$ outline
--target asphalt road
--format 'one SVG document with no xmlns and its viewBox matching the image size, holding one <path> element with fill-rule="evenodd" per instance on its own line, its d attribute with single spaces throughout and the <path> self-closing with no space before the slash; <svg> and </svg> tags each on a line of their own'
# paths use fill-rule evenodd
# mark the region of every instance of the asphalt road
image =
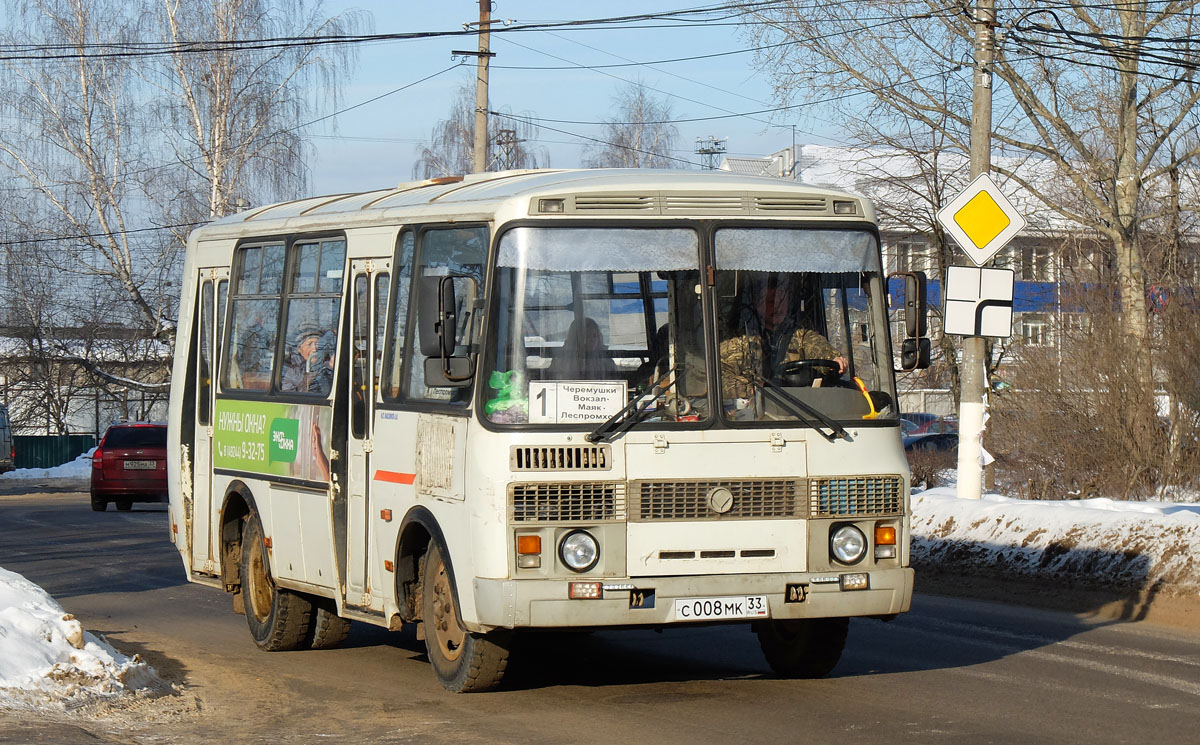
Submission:
<svg viewBox="0 0 1200 745">
<path fill-rule="evenodd" d="M 846 653 L 831 677 L 811 682 L 774 678 L 746 626 L 542 636 L 527 639 L 501 692 L 464 696 L 445 693 L 436 683 L 412 630 L 393 633 L 357 623 L 342 649 L 268 654 L 257 650 L 223 592 L 185 583 L 180 558 L 168 542 L 164 506 L 138 504 L 132 512 L 91 513 L 84 493 L 16 494 L 7 483 L 0 491 L 0 566 L 21 573 L 50 592 L 92 632 L 100 633 L 125 654 L 141 653 L 176 692 L 72 713 L 0 711 L 0 743 L 436 743 L 745 743 L 749 742 L 1194 743 L 1200 730 L 1200 632 L 1135 623 L 1089 623 L 1076 615 L 919 594 L 912 612 L 889 624 L 865 620 L 852 622 Z"/>
</svg>

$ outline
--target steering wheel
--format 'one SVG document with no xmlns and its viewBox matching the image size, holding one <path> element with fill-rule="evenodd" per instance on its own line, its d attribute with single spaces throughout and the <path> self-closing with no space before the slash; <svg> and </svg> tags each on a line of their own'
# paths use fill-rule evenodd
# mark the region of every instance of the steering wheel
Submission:
<svg viewBox="0 0 1200 745">
<path fill-rule="evenodd" d="M 831 382 L 837 379 L 840 375 L 840 366 L 837 361 L 826 359 L 804 359 L 785 362 L 778 367 L 779 377 L 787 384 L 791 380 L 800 379 L 789 384 L 803 386 L 812 384 L 815 379 L 820 379 Z"/>
</svg>

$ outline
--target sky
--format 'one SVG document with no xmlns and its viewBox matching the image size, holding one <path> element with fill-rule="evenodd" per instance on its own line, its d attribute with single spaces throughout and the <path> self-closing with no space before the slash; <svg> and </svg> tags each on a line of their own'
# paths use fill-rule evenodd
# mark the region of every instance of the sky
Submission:
<svg viewBox="0 0 1200 745">
<path fill-rule="evenodd" d="M 669 101 L 676 119 L 722 116 L 777 107 L 769 78 L 754 68 L 754 54 L 747 53 L 665 64 L 593 69 L 589 66 L 647 62 L 748 49 L 752 44 L 738 25 L 679 23 L 659 28 L 537 31 L 492 35 L 490 107 L 531 113 L 556 130 L 542 129 L 538 143 L 548 149 L 551 167 L 578 167 L 584 141 L 571 135 L 600 136 L 600 126 L 550 123 L 550 119 L 597 122 L 613 117 L 612 96 L 628 81 L 641 81 L 655 97 Z M 418 143 L 429 140 L 436 122 L 447 117 L 455 90 L 463 84 L 474 85 L 474 58 L 466 59 L 463 68 L 441 72 L 455 63 L 451 51 L 476 48 L 475 37 L 466 36 L 361 44 L 358 63 L 342 94 L 339 110 L 384 96 L 336 117 L 336 131 L 322 123 L 305 129 L 317 154 L 311 165 L 313 194 L 385 188 L 410 179 Z M 677 157 L 699 164 L 702 158 L 694 152 L 697 138 L 727 138 L 727 154 L 760 156 L 791 146 L 795 123 L 763 114 L 680 124 Z M 330 15 L 357 8 L 372 15 L 375 34 L 457 30 L 479 17 L 477 0 L 362 2 L 328 0 L 324 7 Z M 494 21 L 512 20 L 519 24 L 620 16 L 702 6 L 709 3 L 612 0 L 602 4 L 532 0 L 495 0 L 492 13 Z M 795 134 L 796 143 L 834 144 L 829 125 L 808 119 Z M 430 76 L 437 75 L 399 92 L 385 95 Z M 513 69 L 567 67 L 572 69 Z"/>
</svg>

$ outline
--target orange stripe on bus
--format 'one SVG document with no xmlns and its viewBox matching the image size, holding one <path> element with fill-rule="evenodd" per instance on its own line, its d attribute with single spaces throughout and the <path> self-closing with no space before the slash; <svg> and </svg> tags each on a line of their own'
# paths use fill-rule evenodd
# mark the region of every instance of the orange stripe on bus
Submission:
<svg viewBox="0 0 1200 745">
<path fill-rule="evenodd" d="M 374 480 L 379 481 L 409 485 L 413 484 L 415 480 L 415 474 L 411 473 L 403 473 L 381 470 L 377 470 L 374 476 Z"/>
</svg>

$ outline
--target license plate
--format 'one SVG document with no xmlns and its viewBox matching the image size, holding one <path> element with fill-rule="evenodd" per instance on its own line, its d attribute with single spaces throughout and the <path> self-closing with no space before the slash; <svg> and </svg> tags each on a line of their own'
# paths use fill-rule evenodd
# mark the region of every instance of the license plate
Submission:
<svg viewBox="0 0 1200 745">
<path fill-rule="evenodd" d="M 680 621 L 769 617 L 769 611 L 766 595 L 708 598 L 676 598 L 675 603 L 675 620 Z"/>
<path fill-rule="evenodd" d="M 157 468 L 157 461 L 151 460 L 126 460 L 124 463 L 124 470 L 153 470 Z"/>
</svg>

